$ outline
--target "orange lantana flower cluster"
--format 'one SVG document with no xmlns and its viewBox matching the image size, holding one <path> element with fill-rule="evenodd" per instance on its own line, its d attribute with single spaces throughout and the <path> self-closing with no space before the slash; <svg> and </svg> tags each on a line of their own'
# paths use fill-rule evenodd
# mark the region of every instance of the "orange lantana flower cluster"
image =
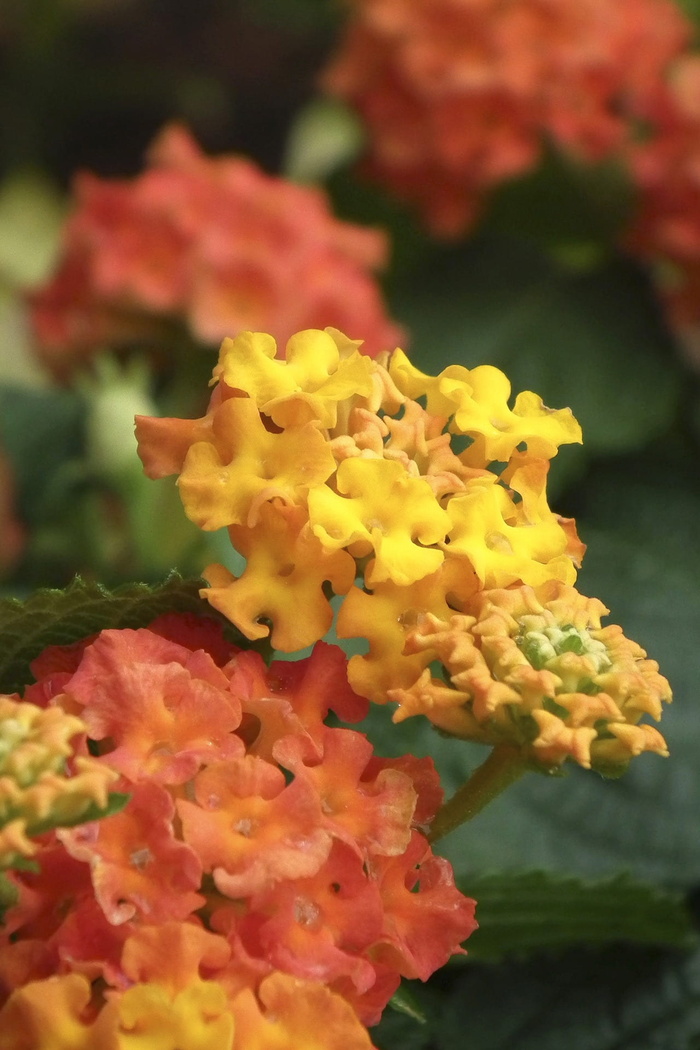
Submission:
<svg viewBox="0 0 700 1050">
<path fill-rule="evenodd" d="M 517 0 L 505 4 L 498 0 L 349 0 L 350 22 L 343 41 L 323 80 L 328 90 L 349 102 L 361 115 L 369 133 L 369 171 L 401 197 L 418 205 L 434 233 L 451 236 L 465 231 L 479 213 L 486 192 L 499 182 L 530 170 L 537 164 L 547 140 L 580 158 L 596 160 L 617 151 L 635 135 L 639 120 L 646 120 L 669 63 L 689 45 L 690 25 L 672 0 Z"/>
<path fill-rule="evenodd" d="M 53 278 L 33 296 L 32 317 L 41 359 L 61 378 L 97 349 L 139 345 L 149 348 L 173 345 L 172 321 L 183 321 L 195 342 L 216 346 L 224 336 L 251 327 L 272 331 L 283 342 L 300 327 L 333 323 L 366 340 L 366 352 L 372 354 L 395 344 L 400 330 L 387 316 L 373 272 L 386 263 L 387 239 L 380 231 L 336 220 L 322 191 L 266 175 L 251 161 L 238 156 L 207 157 L 183 127 L 168 126 L 150 148 L 147 171 L 132 180 L 103 179 L 85 173 L 75 180 L 75 205 L 64 229 L 62 254 Z"/>
<path fill-rule="evenodd" d="M 375 1023 L 402 976 L 425 979 L 455 953 L 474 928 L 474 902 L 457 892 L 448 862 L 433 855 L 424 834 L 443 796 L 431 759 L 377 759 L 363 733 L 323 725 L 329 709 L 350 722 L 363 717 L 367 704 L 348 688 L 342 651 L 322 642 L 308 659 L 266 667 L 258 653 L 232 648 L 212 621 L 169 614 L 142 630 L 107 630 L 76 648 L 47 650 L 33 665 L 38 682 L 27 690 L 27 700 L 81 715 L 94 757 L 131 797 L 123 810 L 105 819 L 44 835 L 35 856 L 39 868 L 13 874 L 18 900 L 7 911 L 0 941 L 0 1047 L 5 1050 L 52 1045 L 61 1050 L 126 1050 L 137 1045 L 206 1050 L 297 1050 L 372 1050 L 365 1025 Z"/>
</svg>

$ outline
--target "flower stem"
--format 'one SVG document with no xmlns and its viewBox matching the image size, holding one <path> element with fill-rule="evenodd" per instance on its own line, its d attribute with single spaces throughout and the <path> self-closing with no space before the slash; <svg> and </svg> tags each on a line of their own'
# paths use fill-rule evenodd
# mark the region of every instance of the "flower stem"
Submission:
<svg viewBox="0 0 700 1050">
<path fill-rule="evenodd" d="M 499 745 L 494 748 L 484 762 L 439 810 L 432 824 L 428 837 L 431 842 L 435 842 L 475 816 L 493 799 L 518 779 L 527 768 L 527 763 L 520 750 L 508 745 Z"/>
</svg>

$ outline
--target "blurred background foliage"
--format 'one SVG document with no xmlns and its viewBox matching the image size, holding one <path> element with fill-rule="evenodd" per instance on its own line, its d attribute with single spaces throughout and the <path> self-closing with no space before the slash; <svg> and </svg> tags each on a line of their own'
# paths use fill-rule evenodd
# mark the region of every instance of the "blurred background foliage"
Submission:
<svg viewBox="0 0 700 1050">
<path fill-rule="evenodd" d="M 606 1050 L 700 1045 L 700 956 L 684 949 L 618 945 L 649 920 L 647 898 L 621 905 L 609 883 L 602 883 L 606 934 L 568 929 L 589 880 L 625 873 L 678 893 L 700 911 L 700 644 L 700 477 L 700 334 L 672 328 L 649 271 L 614 245 L 635 204 L 633 186 L 615 162 L 579 165 L 549 150 L 535 171 L 498 187 L 475 230 L 450 244 L 431 239 L 408 208 L 357 175 L 353 163 L 362 146 L 362 127 L 347 108 L 319 96 L 318 76 L 344 27 L 344 7 L 329 0 L 199 0 L 195 5 L 158 0 L 2 0 L 0 7 L 0 447 L 3 453 L 0 512 L 8 526 L 1 561 L 5 594 L 24 595 L 36 586 L 65 586 L 76 572 L 114 585 L 129 579 L 160 580 L 171 565 L 196 574 L 206 555 L 178 508 L 171 488 L 105 475 L 90 444 L 99 376 L 58 387 L 34 359 L 25 296 L 51 272 L 74 172 L 87 169 L 101 176 L 133 176 L 142 170 L 145 151 L 161 127 L 173 118 L 185 122 L 207 153 L 245 153 L 270 173 L 323 182 L 339 218 L 388 230 L 392 261 L 382 276 L 390 312 L 406 329 L 412 358 L 432 374 L 451 363 L 498 365 L 518 389 L 535 389 L 551 407 L 570 405 L 584 427 L 584 448 L 564 449 L 553 465 L 550 501 L 559 512 L 574 517 L 589 549 L 578 586 L 609 604 L 614 620 L 658 659 L 676 694 L 663 726 L 673 754 L 668 761 L 645 755 L 622 780 L 611 783 L 578 770 L 556 782 L 530 775 L 443 845 L 468 893 L 486 873 L 540 870 L 566 882 L 556 911 L 551 880 L 502 925 L 494 949 L 457 966 L 412 992 L 427 1023 L 390 1011 L 375 1037 L 379 1047 L 491 1050 Z M 369 724 L 380 751 L 434 753 L 450 790 L 480 756 L 411 722 L 394 730 L 381 709 Z M 131 385 L 132 398 L 158 396 L 158 385 L 112 371 L 100 389 Z M 484 889 L 488 920 L 497 925 L 500 905 L 519 891 Z M 700 20 L 700 3 L 678 0 L 689 17 Z M 531 925 L 525 948 L 515 933 Z M 566 952 L 550 934 L 560 927 Z"/>
</svg>

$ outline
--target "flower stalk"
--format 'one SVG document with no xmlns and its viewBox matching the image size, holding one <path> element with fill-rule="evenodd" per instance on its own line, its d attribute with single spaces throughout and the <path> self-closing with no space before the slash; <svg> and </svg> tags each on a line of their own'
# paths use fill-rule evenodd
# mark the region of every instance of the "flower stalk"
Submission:
<svg viewBox="0 0 700 1050">
<path fill-rule="evenodd" d="M 439 810 L 432 824 L 428 838 L 431 843 L 438 841 L 477 815 L 495 798 L 521 777 L 529 766 L 520 749 L 509 745 L 500 745 L 493 748 L 486 759 Z"/>
</svg>

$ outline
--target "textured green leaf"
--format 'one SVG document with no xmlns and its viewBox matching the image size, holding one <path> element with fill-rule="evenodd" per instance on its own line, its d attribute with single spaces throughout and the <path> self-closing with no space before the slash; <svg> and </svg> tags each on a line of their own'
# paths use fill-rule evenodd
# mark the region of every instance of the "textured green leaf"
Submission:
<svg viewBox="0 0 700 1050">
<path fill-rule="evenodd" d="M 201 580 L 184 580 L 176 573 L 172 573 L 164 583 L 154 586 L 140 583 L 128 584 L 111 591 L 96 583 L 77 579 L 64 590 L 45 589 L 37 591 L 24 601 L 12 598 L 0 600 L 0 691 L 8 693 L 21 690 L 32 678 L 28 664 L 48 646 L 69 644 L 106 628 L 135 628 L 145 626 L 165 612 L 190 612 L 221 620 L 229 630 L 233 639 L 235 630 L 198 596 Z"/>
<path fill-rule="evenodd" d="M 561 948 L 577 944 L 602 944 L 622 941 L 687 948 L 695 939 L 691 918 L 681 897 L 635 881 L 625 875 L 589 882 L 542 872 L 526 872 L 463 877 L 460 884 L 463 891 L 476 899 L 479 928 L 469 939 L 467 946 L 470 959 L 496 960 L 508 956 L 522 956 L 545 949 Z"/>
<path fill-rule="evenodd" d="M 600 952 L 584 951 L 556 959 L 546 958 L 507 965 L 466 967 L 459 972 L 439 1013 L 435 1016 L 431 1045 L 440 1050 L 580 1050 L 686 1050 L 700 1035 L 700 955 L 671 954 L 649 949 L 638 950 L 614 948 Z"/>
</svg>

